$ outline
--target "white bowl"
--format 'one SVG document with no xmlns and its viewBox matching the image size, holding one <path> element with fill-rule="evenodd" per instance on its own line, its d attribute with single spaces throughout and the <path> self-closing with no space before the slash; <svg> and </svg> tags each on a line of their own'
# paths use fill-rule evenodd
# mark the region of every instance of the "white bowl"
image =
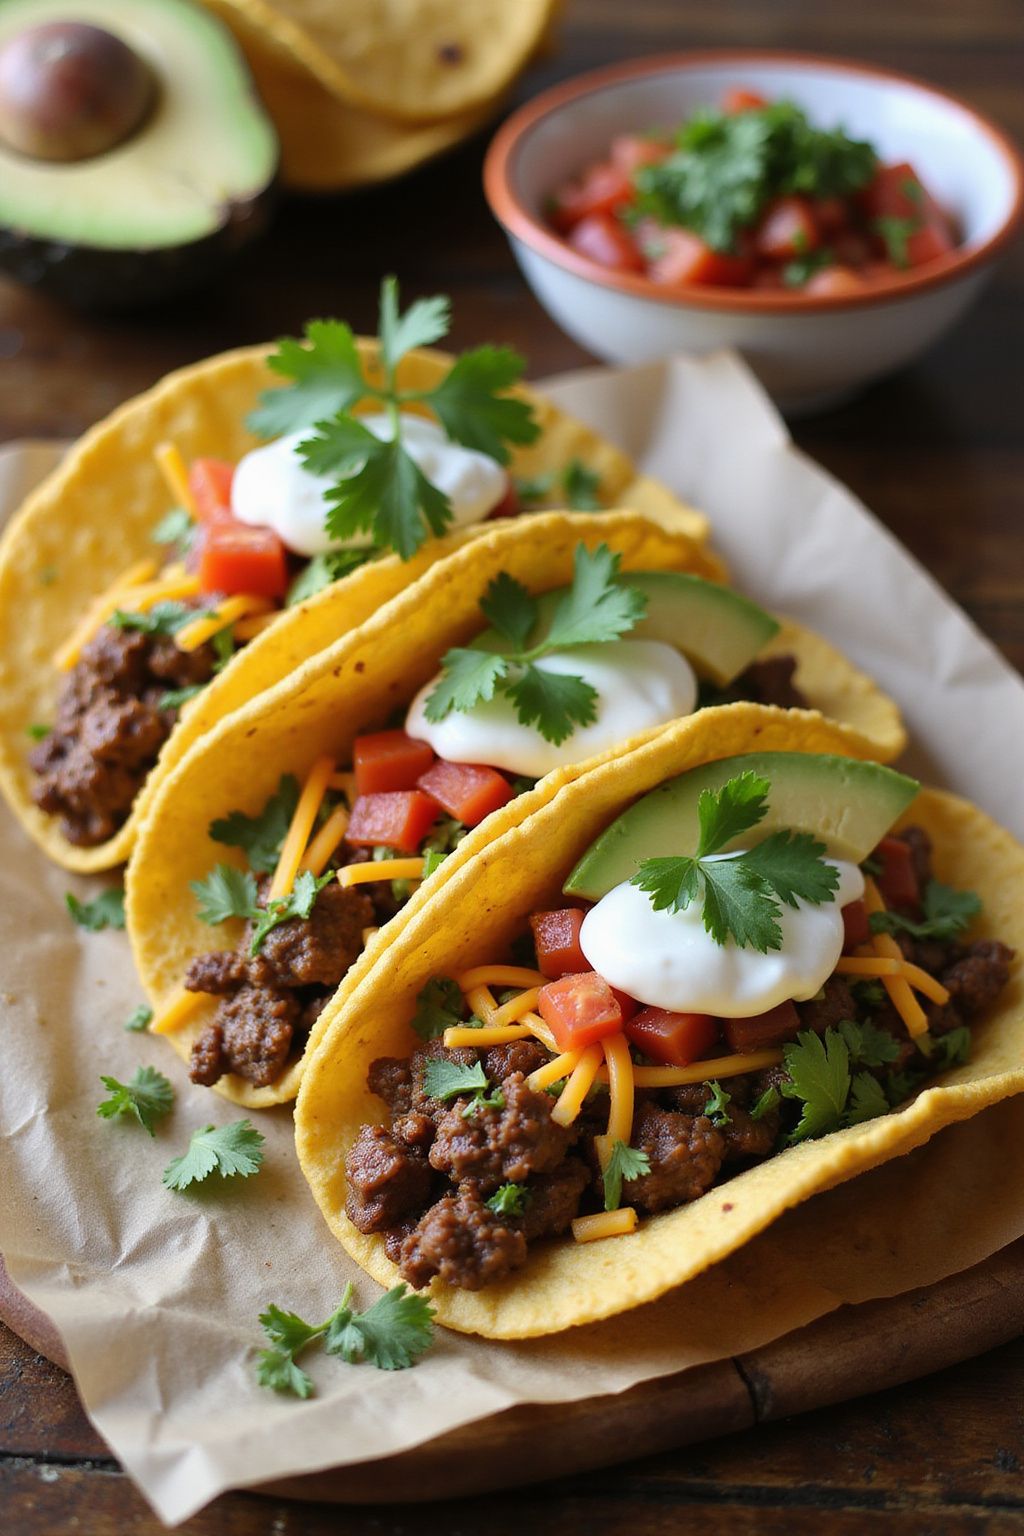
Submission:
<svg viewBox="0 0 1024 1536">
<path fill-rule="evenodd" d="M 634 365 L 679 351 L 700 353 L 728 346 L 739 348 L 779 404 L 794 411 L 830 404 L 911 360 L 939 337 L 969 306 L 1020 223 L 1024 201 L 1024 162 L 1000 130 L 966 105 L 924 83 L 871 66 L 803 55 L 729 49 L 635 60 L 577 77 L 535 98 L 506 120 L 489 148 L 484 171 L 485 192 L 532 290 L 559 325 L 580 344 L 607 361 Z M 794 99 L 819 126 L 842 126 L 853 135 L 872 141 L 884 162 L 911 161 L 934 196 L 958 218 L 963 242 L 949 256 L 853 295 L 833 296 L 695 286 L 669 293 L 642 276 L 609 272 L 578 254 L 545 225 L 543 207 L 554 188 L 606 153 L 613 135 L 672 125 L 702 105 L 718 105 L 729 86 L 749 87 L 768 98 Z"/>
</svg>

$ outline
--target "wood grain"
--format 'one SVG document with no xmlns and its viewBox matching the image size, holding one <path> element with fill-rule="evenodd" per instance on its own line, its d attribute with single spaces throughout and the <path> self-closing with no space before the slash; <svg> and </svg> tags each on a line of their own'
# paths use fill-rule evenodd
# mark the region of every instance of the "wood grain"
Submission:
<svg viewBox="0 0 1024 1536">
<path fill-rule="evenodd" d="M 1024 1344 L 1022 1340 L 908 1386 L 679 1450 L 500 1497 L 412 1508 L 387 1505 L 347 1511 L 246 1494 L 226 1497 L 181 1528 L 190 1536 L 414 1536 L 429 1532 L 553 1535 L 744 1536 L 1024 1536 Z M 514 343 L 527 352 L 534 377 L 589 360 L 550 322 L 524 288 L 479 191 L 481 139 L 400 186 L 336 202 L 293 202 L 284 208 L 273 232 L 218 285 L 196 298 L 138 317 L 80 319 L 0 282 L 0 437 L 72 435 L 168 370 L 213 351 L 297 329 L 310 314 L 343 313 L 359 327 L 372 327 L 380 274 L 397 269 L 408 295 L 443 290 L 455 295 L 455 346 L 486 338 Z M 1024 449 L 1020 420 L 1020 371 L 1024 345 L 1024 254 L 1018 244 L 967 321 L 919 363 L 839 410 L 795 425 L 797 443 L 860 494 L 1018 666 L 1024 668 L 1024 540 L 1020 520 Z M 561 50 L 533 70 L 520 95 L 572 73 L 630 55 L 691 46 L 784 46 L 865 58 L 927 77 L 959 93 L 1024 141 L 1024 9 L 1019 0 L 861 0 L 854 6 L 770 0 L 573 0 Z M 39 1536 L 76 1529 L 90 1536 L 154 1536 L 162 1528 L 107 1455 L 82 1414 L 68 1378 L 0 1328 L 0 1506 L 5 1534 Z M 745 1366 L 763 1416 L 804 1406 L 780 1360 L 768 1379 L 757 1357 Z M 939 1332 L 954 1345 L 962 1320 L 954 1309 Z M 822 1350 L 822 1373 L 835 1364 Z"/>
</svg>

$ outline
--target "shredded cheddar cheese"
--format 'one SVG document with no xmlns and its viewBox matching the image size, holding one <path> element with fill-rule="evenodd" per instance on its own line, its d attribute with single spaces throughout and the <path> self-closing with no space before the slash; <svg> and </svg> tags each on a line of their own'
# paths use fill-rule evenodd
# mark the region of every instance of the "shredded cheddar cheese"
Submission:
<svg viewBox="0 0 1024 1536">
<path fill-rule="evenodd" d="M 575 1242 L 584 1243 L 633 1233 L 637 1226 L 637 1213 L 633 1207 L 621 1207 L 613 1212 L 602 1212 L 592 1215 L 575 1218 L 571 1224 Z"/>
<path fill-rule="evenodd" d="M 272 611 L 243 618 L 235 624 L 235 637 L 240 642 L 247 642 L 253 639 L 276 622 L 279 614 L 276 609 Z"/>
<path fill-rule="evenodd" d="M 182 454 L 176 444 L 170 441 L 166 441 L 159 444 L 154 451 L 154 458 L 174 500 L 182 506 L 194 520 L 197 515 L 196 507 L 189 484 L 188 473 Z"/>
<path fill-rule="evenodd" d="M 323 872 L 332 854 L 343 837 L 347 829 L 349 821 L 349 810 L 345 807 L 337 807 L 326 820 L 309 845 L 300 865 L 300 870 L 308 871 L 317 877 Z"/>
<path fill-rule="evenodd" d="M 339 772 L 331 775 L 328 786 L 331 790 L 339 791 L 345 794 L 350 806 L 354 803 L 357 794 L 355 782 L 355 776 L 353 772 Z"/>
<path fill-rule="evenodd" d="M 906 1026 L 911 1038 L 916 1038 L 928 1031 L 928 1020 L 904 976 L 884 976 L 880 979 L 890 999 Z M 897 960 L 902 966 L 904 958 L 898 944 L 890 934 L 878 933 L 872 935 L 871 946 L 876 956 Z M 873 880 L 868 876 L 865 881 L 865 905 L 869 914 L 885 910 L 884 902 Z"/>
<path fill-rule="evenodd" d="M 128 591 L 155 576 L 158 569 L 157 562 L 151 558 L 136 563 L 121 573 L 117 578 L 90 606 L 85 615 L 53 657 L 53 664 L 58 670 L 69 671 L 79 659 L 82 650 L 122 603 Z"/>
<path fill-rule="evenodd" d="M 207 994 L 182 990 L 177 996 L 165 1009 L 152 1020 L 149 1026 L 149 1032 L 156 1034 L 169 1034 L 174 1032 L 187 1022 L 209 998 Z"/>
<path fill-rule="evenodd" d="M 267 900 L 274 900 L 286 896 L 291 890 L 325 794 L 329 777 L 335 768 L 333 758 L 324 756 L 315 760 L 308 773 L 280 853 Z M 339 873 L 339 880 L 347 871 L 342 869 Z M 367 866 L 352 866 L 359 869 Z"/>
<path fill-rule="evenodd" d="M 634 1081 L 635 1071 L 625 1034 L 620 1033 L 606 1037 L 602 1042 L 603 1053 L 607 1067 L 610 1092 L 610 1108 L 607 1134 L 612 1141 L 621 1141 L 628 1146 L 631 1138 L 634 1106 Z"/>
<path fill-rule="evenodd" d="M 522 992 L 516 997 L 510 1000 L 496 1009 L 492 1021 L 496 1025 L 512 1024 L 523 1018 L 526 1014 L 534 1009 L 539 993 L 539 988 L 532 988 Z"/>
<path fill-rule="evenodd" d="M 425 860 L 421 857 L 410 857 L 374 861 L 366 863 L 346 866 L 338 870 L 338 881 L 344 887 L 396 879 L 418 880 L 422 877 Z"/>
<path fill-rule="evenodd" d="M 577 1064 L 571 1073 L 562 1092 L 551 1111 L 551 1119 L 560 1125 L 567 1126 L 574 1122 L 595 1079 L 603 1059 L 603 1052 L 600 1044 L 596 1043 L 585 1048 Z"/>
<path fill-rule="evenodd" d="M 572 1073 L 579 1063 L 583 1053 L 582 1048 L 557 1055 L 528 1076 L 526 1080 L 528 1087 L 535 1091 L 540 1091 Z"/>
<path fill-rule="evenodd" d="M 483 1048 L 503 1044 L 532 1036 L 532 1032 L 527 1025 L 485 1025 L 481 1028 L 474 1028 L 470 1026 L 456 1026 L 446 1029 L 443 1036 L 443 1044 L 446 1049 L 469 1048 Z"/>
<path fill-rule="evenodd" d="M 508 965 L 492 965 L 476 966 L 455 977 L 456 983 L 467 996 L 470 990 L 481 985 L 505 987 L 519 987 L 530 988 L 543 986 L 548 979 L 536 970 Z"/>
<path fill-rule="evenodd" d="M 935 978 L 922 968 L 903 958 L 898 959 L 874 955 L 843 956 L 837 965 L 837 973 L 882 979 L 886 977 L 901 977 L 912 987 L 921 992 L 931 1000 L 941 1004 L 949 1000 L 949 991 Z"/>
<path fill-rule="evenodd" d="M 634 1066 L 632 1070 L 635 1088 L 663 1088 L 702 1082 L 714 1078 L 723 1078 L 760 1070 L 782 1062 L 782 1051 L 778 1048 L 767 1048 L 760 1051 L 697 1061 L 685 1067 L 667 1066 Z M 598 1081 L 610 1081 L 607 1068 L 598 1073 Z"/>
<path fill-rule="evenodd" d="M 534 1035 L 551 1051 L 557 1054 L 560 1050 L 559 1046 L 547 1024 L 535 1012 L 529 1012 L 523 1017 L 523 1022 L 529 1024 Z"/>
<path fill-rule="evenodd" d="M 266 613 L 274 607 L 268 598 L 251 594 L 240 594 L 226 599 L 207 615 L 200 616 L 177 631 L 174 638 L 178 649 L 188 653 L 194 651 L 216 634 L 246 615 Z"/>
</svg>

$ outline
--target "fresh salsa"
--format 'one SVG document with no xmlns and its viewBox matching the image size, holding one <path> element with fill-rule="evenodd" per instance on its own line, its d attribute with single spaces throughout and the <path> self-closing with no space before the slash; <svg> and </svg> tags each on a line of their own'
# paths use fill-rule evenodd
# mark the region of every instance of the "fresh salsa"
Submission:
<svg viewBox="0 0 1024 1536">
<path fill-rule="evenodd" d="M 826 295 L 854 294 L 937 260 L 959 244 L 954 220 L 933 196 L 909 161 L 883 165 L 871 143 L 850 138 L 842 129 L 817 129 L 801 108 L 786 100 L 770 102 L 755 92 L 738 87 L 728 92 L 720 109 L 700 109 L 674 130 L 614 137 L 607 156 L 555 190 L 546 210 L 551 227 L 579 254 L 609 271 L 642 275 L 665 289 L 684 289 L 693 284 Z"/>
</svg>

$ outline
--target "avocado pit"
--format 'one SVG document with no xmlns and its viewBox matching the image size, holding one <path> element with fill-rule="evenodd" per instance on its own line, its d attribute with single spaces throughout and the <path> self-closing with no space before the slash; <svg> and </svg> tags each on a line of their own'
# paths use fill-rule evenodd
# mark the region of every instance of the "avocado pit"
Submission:
<svg viewBox="0 0 1024 1536">
<path fill-rule="evenodd" d="M 8 40 L 0 50 L 0 139 L 10 148 L 30 158 L 60 162 L 75 162 L 104 154 L 133 135 L 145 120 L 155 99 L 156 83 L 151 68 L 132 48 L 114 33 L 84 22 L 54 21 L 27 29 Z"/>
</svg>

